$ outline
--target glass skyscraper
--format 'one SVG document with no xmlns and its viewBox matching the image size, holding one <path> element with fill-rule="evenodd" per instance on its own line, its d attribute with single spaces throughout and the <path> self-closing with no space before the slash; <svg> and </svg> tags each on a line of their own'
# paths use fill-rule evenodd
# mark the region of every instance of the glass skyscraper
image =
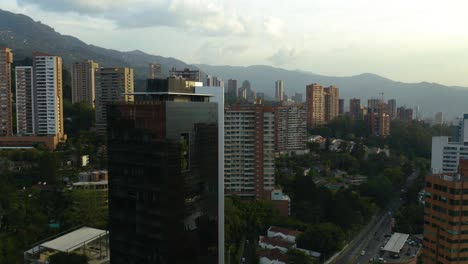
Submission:
<svg viewBox="0 0 468 264">
<path fill-rule="evenodd" d="M 195 94 L 194 83 L 177 77 L 172 77 L 167 79 L 149 80 L 147 92 L 141 94 L 135 93 L 135 103 L 119 103 L 108 106 L 108 125 L 107 129 L 108 147 L 109 191 L 109 220 L 111 263 L 159 263 L 163 264 L 202 263 L 218 263 L 220 251 L 218 233 L 220 209 L 219 204 L 219 174 L 218 123 L 224 120 L 218 120 L 218 103 L 209 103 L 209 95 Z"/>
</svg>

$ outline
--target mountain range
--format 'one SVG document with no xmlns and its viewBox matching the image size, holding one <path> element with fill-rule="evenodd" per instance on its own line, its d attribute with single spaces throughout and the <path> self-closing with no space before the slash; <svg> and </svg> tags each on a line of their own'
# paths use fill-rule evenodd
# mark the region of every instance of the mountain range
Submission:
<svg viewBox="0 0 468 264">
<path fill-rule="evenodd" d="M 283 80 L 286 94 L 290 96 L 296 93 L 301 93 L 305 96 L 305 85 L 312 83 L 318 83 L 325 86 L 334 85 L 340 88 L 340 97 L 344 98 L 346 103 L 351 98 L 361 98 L 361 104 L 367 105 L 366 99 L 380 97 L 382 92 L 385 99 L 396 98 L 398 106 L 403 105 L 414 108 L 418 105 L 421 116 L 432 117 L 435 112 L 441 111 L 450 119 L 468 111 L 468 87 L 446 86 L 440 84 L 424 82 L 416 83 L 404 83 L 395 81 L 370 73 L 364 73 L 356 76 L 342 77 L 324 76 L 301 70 L 288 70 L 262 65 L 257 65 L 245 67 L 235 66 L 217 66 L 201 64 L 191 65 L 178 59 L 148 54 L 138 50 L 124 52 L 90 45 L 72 36 L 64 35 L 57 32 L 51 27 L 24 15 L 16 14 L 0 9 L 0 46 L 12 48 L 16 60 L 30 57 L 33 51 L 38 51 L 61 56 L 66 67 L 77 61 L 91 59 L 106 67 L 134 67 L 136 83 L 143 84 L 148 75 L 148 63 L 160 63 L 163 74 L 168 73 L 170 68 L 198 68 L 204 72 L 222 78 L 227 86 L 227 79 L 238 79 L 240 84 L 243 80 L 249 80 L 254 91 L 263 93 L 271 98 L 274 94 L 274 82 L 279 79 Z"/>
</svg>

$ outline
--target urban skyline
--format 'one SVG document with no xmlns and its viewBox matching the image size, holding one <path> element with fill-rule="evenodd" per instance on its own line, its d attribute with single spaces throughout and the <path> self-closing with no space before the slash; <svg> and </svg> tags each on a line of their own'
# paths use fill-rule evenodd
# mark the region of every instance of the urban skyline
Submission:
<svg viewBox="0 0 468 264">
<path fill-rule="evenodd" d="M 390 3 L 368 3 L 363 0 L 351 3 L 344 1 L 304 1 L 290 6 L 277 3 L 266 5 L 264 1 L 228 1 L 224 2 L 204 1 L 199 5 L 195 2 L 187 0 L 166 3 L 124 0 L 110 6 L 107 0 L 91 4 L 87 1 L 77 0 L 57 3 L 48 1 L 29 1 L 7 0 L 2 2 L 0 8 L 28 15 L 34 14 L 36 19 L 51 25 L 61 33 L 74 35 L 91 44 L 122 50 L 140 50 L 169 57 L 174 57 L 193 63 L 244 65 L 263 64 L 274 65 L 290 69 L 302 69 L 322 74 L 338 76 L 349 76 L 371 71 L 390 78 L 408 82 L 425 81 L 468 86 L 468 77 L 464 74 L 466 53 L 462 48 L 466 39 L 465 29 L 461 26 L 465 18 L 460 12 L 468 5 L 460 0 L 447 6 L 435 1 L 394 1 Z M 138 41 L 161 34 L 168 37 L 158 41 Z M 190 49 L 173 43 L 185 43 L 188 39 L 194 42 Z M 311 10 L 316 23 L 306 24 L 297 22 L 310 19 Z M 440 23 L 429 18 L 449 13 Z M 306 43 L 313 42 L 316 48 L 308 49 Z M 179 16 L 186 11 L 191 12 L 192 16 Z M 251 12 L 258 9 L 265 10 L 259 14 Z M 159 14 L 159 19 L 152 18 L 154 13 Z M 127 9 L 128 5 L 134 6 L 131 12 Z M 318 64 L 311 64 L 310 61 L 322 61 Z M 432 64 L 444 67 L 425 67 Z M 450 42 L 453 38 L 459 39 L 456 43 Z M 267 47 L 262 43 L 275 43 Z M 254 47 L 264 47 L 259 52 Z M 57 15 L 62 22 L 57 24 Z M 114 14 L 125 13 L 123 17 Z M 200 35 L 195 41 L 193 35 Z M 380 63 L 383 58 L 385 64 Z"/>
<path fill-rule="evenodd" d="M 468 112 L 451 123 L 446 121 L 452 106 L 443 103 L 440 84 L 423 84 L 434 90 L 402 89 L 411 85 L 396 82 L 371 74 L 360 75 L 369 85 L 362 86 L 353 78 L 323 77 L 295 70 L 291 75 L 281 69 L 259 66 L 242 73 L 230 66 L 215 67 L 187 64 L 172 58 L 157 57 L 138 51 L 125 53 L 86 45 L 56 33 L 46 25 L 0 10 L 0 19 L 8 26 L 0 28 L 0 105 L 0 263 L 53 263 L 60 258 L 64 262 L 112 264 L 127 263 L 169 264 L 202 263 L 217 264 L 360 263 L 464 263 L 468 261 L 468 211 L 464 210 L 468 163 Z M 150 43 L 155 35 L 165 37 L 151 48 L 156 50 L 171 40 L 174 44 L 157 52 L 177 51 L 179 58 L 201 62 L 248 63 L 252 61 L 266 62 L 279 67 L 312 67 L 339 72 L 356 71 L 364 67 L 380 70 L 393 68 L 393 73 L 413 78 L 423 75 L 440 78 L 427 63 L 433 59 L 425 53 L 440 48 L 427 33 L 437 32 L 438 28 L 422 29 L 421 24 L 434 26 L 433 21 L 409 10 L 438 14 L 436 10 L 460 14 L 453 7 L 468 7 L 459 3 L 444 9 L 430 0 L 424 6 L 399 2 L 377 5 L 366 0 L 358 0 L 354 3 L 297 0 L 300 10 L 293 4 L 222 0 L 175 0 L 150 2 L 141 0 L 62 1 L 6 0 L 0 7 L 37 13 L 38 18 L 69 16 L 60 25 L 84 34 L 102 29 L 94 41 L 109 41 L 115 33 L 123 40 L 117 46 L 144 45 L 138 37 L 126 39 L 137 32 Z M 293 24 L 308 12 L 309 21 L 319 17 L 328 22 L 325 13 L 335 17 L 324 34 L 304 34 L 311 30 L 324 31 L 313 23 Z M 462 80 L 453 69 L 463 56 L 449 65 L 439 63 L 445 73 L 451 67 L 452 81 Z M 426 41 L 419 54 L 428 60 L 415 60 L 413 48 L 421 39 Z M 431 118 L 423 118 L 420 102 L 434 106 Z M 468 94 L 452 86 L 462 105 Z M 464 27 L 448 30 L 439 35 L 457 36 Z M 57 37 L 53 49 L 41 36 Z M 183 49 L 180 44 L 195 36 L 199 37 Z M 447 19 L 439 24 L 450 25 L 462 19 Z M 405 46 L 405 58 L 396 50 Z M 426 65 L 410 72 L 407 67 Z M 272 42 L 271 47 L 262 47 L 263 42 Z M 403 95 L 396 96 L 395 89 L 401 89 Z M 227 47 L 242 45 L 226 52 Z"/>
</svg>

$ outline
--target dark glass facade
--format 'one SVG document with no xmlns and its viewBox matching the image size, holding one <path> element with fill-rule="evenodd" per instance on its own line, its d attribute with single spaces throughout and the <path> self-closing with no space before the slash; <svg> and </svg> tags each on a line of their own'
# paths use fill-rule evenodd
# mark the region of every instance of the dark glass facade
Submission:
<svg viewBox="0 0 468 264">
<path fill-rule="evenodd" d="M 108 106 L 108 124 L 109 218 L 111 263 L 154 263 L 169 264 L 204 263 L 213 264 L 218 262 L 218 125 L 217 103 L 193 102 L 154 101 L 153 103 L 118 104 Z"/>
</svg>

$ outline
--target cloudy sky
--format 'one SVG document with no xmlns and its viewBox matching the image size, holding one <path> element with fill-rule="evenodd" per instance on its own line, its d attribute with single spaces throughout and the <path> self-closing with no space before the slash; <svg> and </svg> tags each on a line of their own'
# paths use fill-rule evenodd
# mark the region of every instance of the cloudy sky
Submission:
<svg viewBox="0 0 468 264">
<path fill-rule="evenodd" d="M 265 64 L 290 69 L 298 69 L 326 75 L 343 76 L 371 72 L 396 80 L 407 82 L 429 81 L 452 85 L 468 85 L 468 1 L 463 0 L 311 0 L 135 0 L 1 0 L 0 8 L 17 13 L 22 13 L 51 26 L 61 33 L 75 36 L 90 44 L 126 51 L 138 49 L 149 53 L 177 58 L 190 63 L 202 63 L 220 65 L 246 65 Z"/>
</svg>

